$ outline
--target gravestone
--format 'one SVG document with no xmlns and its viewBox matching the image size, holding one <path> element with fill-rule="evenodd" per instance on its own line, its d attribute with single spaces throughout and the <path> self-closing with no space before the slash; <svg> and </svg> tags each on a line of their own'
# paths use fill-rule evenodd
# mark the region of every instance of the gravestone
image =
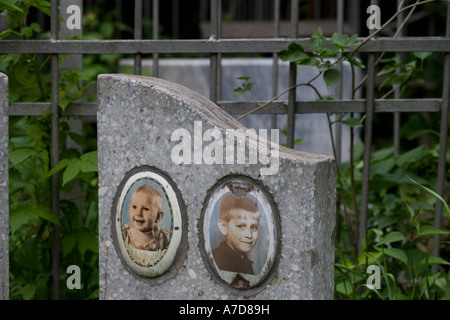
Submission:
<svg viewBox="0 0 450 320">
<path fill-rule="evenodd" d="M 332 299 L 334 287 L 334 245 L 336 168 L 334 158 L 285 148 L 278 145 L 278 131 L 249 130 L 207 99 L 190 89 L 163 79 L 117 74 L 98 76 L 99 229 L 99 279 L 100 299 L 241 299 Z"/>
<path fill-rule="evenodd" d="M 0 73 L 0 300 L 5 300 L 9 299 L 9 201 L 8 203 L 9 195 L 8 150 L 8 84 L 8 77 L 4 74 Z"/>
</svg>

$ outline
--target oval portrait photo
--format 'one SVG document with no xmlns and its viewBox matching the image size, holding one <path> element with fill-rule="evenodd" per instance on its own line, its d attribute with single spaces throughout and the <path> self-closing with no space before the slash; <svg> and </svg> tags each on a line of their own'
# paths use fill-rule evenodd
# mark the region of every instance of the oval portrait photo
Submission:
<svg viewBox="0 0 450 320">
<path fill-rule="evenodd" d="M 249 184 L 246 180 L 235 179 L 220 185 L 213 191 L 205 204 L 203 220 L 203 242 L 207 260 L 214 271 L 221 279 L 231 286 L 238 289 L 247 289 L 257 286 L 263 282 L 273 266 L 278 246 L 277 233 L 277 224 L 274 217 L 273 208 L 267 194 L 259 187 Z"/>
<path fill-rule="evenodd" d="M 139 275 L 147 277 L 154 277 L 162 274 L 169 268 L 175 257 L 181 239 L 182 225 L 180 208 L 176 194 L 170 183 L 161 175 L 153 171 L 143 170 L 130 175 L 125 178 L 114 208 L 114 230 L 120 252 L 127 265 Z"/>
</svg>

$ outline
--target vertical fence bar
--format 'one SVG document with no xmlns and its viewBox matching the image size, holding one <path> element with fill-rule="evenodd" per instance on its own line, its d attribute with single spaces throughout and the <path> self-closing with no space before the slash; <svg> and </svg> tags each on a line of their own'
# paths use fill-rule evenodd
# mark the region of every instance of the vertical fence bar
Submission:
<svg viewBox="0 0 450 320">
<path fill-rule="evenodd" d="M 153 39 L 158 41 L 159 37 L 159 0 L 153 0 L 153 10 L 152 14 L 153 26 Z M 159 57 L 158 53 L 154 53 L 153 55 L 152 74 L 153 77 L 159 77 Z"/>
<path fill-rule="evenodd" d="M 366 92 L 366 108 L 365 113 L 366 115 L 364 127 L 364 151 L 363 160 L 364 166 L 363 166 L 362 189 L 361 203 L 359 227 L 358 240 L 358 253 L 361 252 L 362 246 L 366 232 L 367 224 L 369 193 L 370 169 L 371 148 L 372 140 L 373 114 L 374 110 L 375 88 L 375 53 L 371 52 L 368 57 L 368 74 Z"/>
<path fill-rule="evenodd" d="M 314 0 L 313 15 L 314 19 L 319 20 L 321 19 L 321 0 Z"/>
<path fill-rule="evenodd" d="M 336 127 L 335 147 L 336 153 L 336 161 L 338 165 L 342 160 L 342 123 L 338 120 L 335 125 Z M 344 14 L 344 0 L 337 0 L 337 32 L 343 34 Z M 339 229 L 340 221 L 340 206 L 341 200 L 339 193 L 337 193 L 336 210 L 336 220 L 335 229 L 336 231 L 335 238 L 339 240 L 340 238 L 340 227 Z M 343 81 L 343 77 L 341 75 L 341 79 L 338 84 L 338 94 L 340 99 L 343 99 L 343 90 L 344 86 Z M 336 66 L 341 73 L 343 75 L 343 65 L 342 61 Z M 339 113 L 336 118 L 340 117 Z"/>
<path fill-rule="evenodd" d="M 394 152 L 394 156 L 398 156 L 400 152 L 400 125 L 401 117 L 399 112 L 395 112 L 394 114 L 393 125 L 393 138 Z M 401 27 L 401 25 L 404 19 L 404 13 L 400 13 L 398 17 L 397 16 L 396 24 L 397 32 Z M 400 96 L 400 88 L 396 88 L 394 92 L 394 98 L 399 100 Z M 401 4 L 403 0 L 397 0 L 397 8 L 400 8 L 400 4 Z M 397 36 L 402 37 L 404 33 L 402 29 L 398 35 Z M 396 73 L 400 73 L 401 71 L 402 70 L 398 69 L 397 68 Z"/>
<path fill-rule="evenodd" d="M 294 89 L 289 90 L 288 99 L 287 122 L 287 142 L 286 144 L 288 148 L 293 148 L 295 139 L 295 115 L 296 93 L 296 88 L 292 88 Z M 299 0 L 292 0 L 291 7 L 290 35 L 292 39 L 298 38 L 298 30 L 299 8 Z M 289 65 L 289 88 L 294 87 L 297 83 L 297 64 L 292 62 Z"/>
<path fill-rule="evenodd" d="M 342 159 L 342 124 L 339 120 L 336 124 L 336 135 L 335 139 L 336 143 L 336 159 L 337 163 L 340 163 Z M 344 14 L 344 0 L 337 0 L 337 32 L 343 34 Z M 341 79 L 338 84 L 338 94 L 340 99 L 343 99 L 343 90 L 344 86 L 343 81 L 343 76 L 341 76 Z M 343 75 L 343 66 L 342 61 L 338 64 L 337 68 Z M 335 116 L 340 118 L 340 115 Z"/>
<path fill-rule="evenodd" d="M 122 0 L 115 0 L 115 9 L 116 7 L 115 15 L 116 21 L 121 22 L 122 22 Z M 115 33 L 115 38 L 120 39 L 122 38 L 122 33 L 120 29 L 121 28 L 116 28 Z"/>
<path fill-rule="evenodd" d="M 217 101 L 220 101 L 222 98 L 222 71 L 221 64 L 222 54 L 218 52 L 217 57 L 217 90 L 216 88 L 217 96 Z M 222 28 L 222 0 L 218 0 L 217 15 L 218 17 L 217 22 L 217 40 L 221 40 Z"/>
<path fill-rule="evenodd" d="M 278 64 L 278 54 L 273 52 L 272 75 L 272 97 L 276 96 L 278 91 L 278 75 L 279 71 Z M 274 38 L 279 38 L 280 20 L 280 0 L 275 0 L 274 3 Z M 277 126 L 277 115 L 273 114 L 271 117 L 271 128 L 276 130 Z"/>
<path fill-rule="evenodd" d="M 219 79 L 220 57 L 218 53 L 212 53 L 210 59 L 210 100 L 215 103 L 217 103 L 219 96 Z M 211 0 L 211 7 L 211 40 L 220 40 L 220 21 L 221 19 L 220 14 L 221 0 Z"/>
<path fill-rule="evenodd" d="M 179 39 L 180 35 L 179 20 L 179 0 L 172 0 L 172 35 L 174 39 Z"/>
<path fill-rule="evenodd" d="M 51 118 L 51 164 L 52 168 L 58 164 L 59 160 L 59 111 L 58 107 L 59 91 L 58 80 L 59 67 L 58 54 L 51 54 L 51 109 L 52 113 Z M 56 300 L 59 299 L 59 266 L 60 268 L 59 257 L 60 247 L 59 228 L 56 224 L 53 224 L 52 239 L 52 299 Z M 52 205 L 52 210 L 59 218 L 59 174 L 54 174 L 51 179 Z M 58 0 L 51 0 L 51 40 L 58 40 Z"/>
<path fill-rule="evenodd" d="M 134 39 L 137 40 L 141 40 L 142 38 L 142 25 L 143 9 L 142 0 L 135 0 L 134 22 Z M 134 57 L 134 74 L 139 75 L 141 75 L 142 71 L 142 57 L 141 53 L 136 53 Z"/>
<path fill-rule="evenodd" d="M 443 90 L 442 96 L 440 132 L 440 138 L 437 183 L 437 193 L 442 197 L 444 197 L 446 170 L 447 137 L 448 131 L 449 108 L 450 80 L 450 52 L 446 52 L 444 56 Z M 437 228 L 441 228 L 443 204 L 440 200 L 437 200 L 436 204 L 434 220 L 434 226 Z M 439 246 L 440 238 L 439 234 L 433 237 L 433 244 L 437 244 L 433 250 L 433 256 L 439 256 L 440 252 Z M 448 39 L 450 36 L 450 2 L 447 6 L 447 13 L 446 36 Z M 435 273 L 438 269 L 434 266 L 433 270 Z"/>
</svg>

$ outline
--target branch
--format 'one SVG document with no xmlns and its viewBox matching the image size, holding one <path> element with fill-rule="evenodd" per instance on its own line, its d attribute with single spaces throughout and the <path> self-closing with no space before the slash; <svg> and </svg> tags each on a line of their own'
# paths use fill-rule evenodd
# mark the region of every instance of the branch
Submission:
<svg viewBox="0 0 450 320">
<path fill-rule="evenodd" d="M 312 88 L 316 93 L 322 101 L 322 97 L 315 86 L 312 85 L 311 82 L 318 78 L 323 72 L 324 71 L 320 71 L 316 76 L 311 79 L 306 83 L 302 83 L 294 85 L 282 91 L 282 92 L 275 96 L 265 103 L 250 111 L 237 118 L 238 121 L 251 114 L 265 107 L 277 99 L 284 94 L 298 87 L 303 86 L 308 86 Z"/>
<path fill-rule="evenodd" d="M 427 0 L 420 2 L 416 2 L 415 4 L 409 5 L 403 8 L 398 10 L 392 17 L 377 30 L 371 34 L 366 38 L 357 46 L 353 50 L 349 56 L 352 57 L 363 45 L 369 41 L 374 37 L 377 35 L 385 28 L 401 13 L 411 8 L 414 8 L 420 5 L 422 5 L 428 3 L 436 2 L 436 0 Z M 439 0 L 441 1 L 450 2 L 450 0 Z"/>
<path fill-rule="evenodd" d="M 423 4 L 418 2 L 421 0 L 417 0 L 413 7 L 408 14 L 398 29 L 395 33 L 393 37 L 396 38 L 400 33 L 406 24 L 408 20 L 409 20 L 417 5 L 421 4 Z M 368 76 L 367 73 L 356 87 L 353 86 L 353 92 L 355 92 L 364 85 L 364 84 L 367 80 Z M 375 62 L 375 66 L 376 64 L 377 66 L 382 59 L 386 52 L 382 52 Z M 398 10 L 402 10 L 404 9 L 400 9 L 405 1 L 406 0 L 403 0 L 401 4 L 400 5 Z M 387 26 L 383 26 L 383 28 L 385 27 Z"/>
</svg>

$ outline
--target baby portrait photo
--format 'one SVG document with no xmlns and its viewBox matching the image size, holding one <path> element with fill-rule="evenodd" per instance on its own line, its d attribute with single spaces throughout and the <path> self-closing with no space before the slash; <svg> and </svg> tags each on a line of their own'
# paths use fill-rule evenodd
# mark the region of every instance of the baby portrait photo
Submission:
<svg viewBox="0 0 450 320">
<path fill-rule="evenodd" d="M 170 242 L 172 226 L 171 211 L 166 194 L 160 185 L 155 181 L 151 179 L 142 179 L 135 182 L 128 191 L 122 207 L 122 215 L 121 234 L 128 253 L 133 261 L 143 266 L 151 266 L 155 264 L 163 257 Z"/>
<path fill-rule="evenodd" d="M 180 205 L 182 199 L 178 196 L 172 180 L 163 172 L 149 166 L 140 166 L 132 169 L 126 174 L 117 189 L 112 208 L 112 231 L 114 243 L 120 259 L 130 272 L 142 277 L 153 278 L 163 275 L 171 267 L 173 262 L 183 256 L 177 254 L 184 232 L 183 224 L 184 204 Z"/>
</svg>

